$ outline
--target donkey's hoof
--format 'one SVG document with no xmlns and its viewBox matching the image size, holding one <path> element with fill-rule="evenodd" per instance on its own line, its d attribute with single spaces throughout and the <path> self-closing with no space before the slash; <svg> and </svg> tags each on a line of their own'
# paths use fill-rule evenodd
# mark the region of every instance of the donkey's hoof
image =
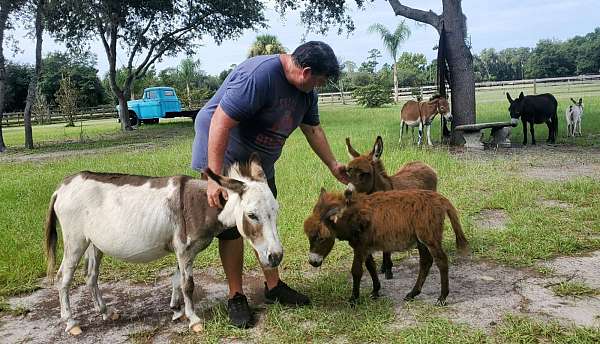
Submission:
<svg viewBox="0 0 600 344">
<path fill-rule="evenodd" d="M 114 321 L 119 319 L 120 317 L 120 316 L 116 310 L 110 309 L 109 310 L 109 311 L 102 315 L 103 320 L 105 321 L 110 320 Z"/>
<path fill-rule="evenodd" d="M 191 330 L 196 333 L 198 333 L 203 331 L 203 326 L 201 322 L 198 322 L 198 323 L 191 325 L 190 326 Z"/>
<path fill-rule="evenodd" d="M 447 305 L 447 303 L 445 299 L 438 299 L 435 304 L 437 306 L 442 307 Z"/>
<path fill-rule="evenodd" d="M 172 317 L 172 321 L 183 320 L 181 321 L 186 320 L 186 318 L 185 314 L 183 310 L 178 310 L 180 311 L 174 311 L 174 313 Z"/>
<path fill-rule="evenodd" d="M 81 335 L 82 331 L 79 325 L 75 325 L 68 331 L 70 335 L 75 336 Z"/>
<path fill-rule="evenodd" d="M 406 295 L 403 300 L 406 301 L 413 301 L 416 296 L 419 295 L 420 292 L 414 292 L 412 291 L 407 294 Z"/>
</svg>

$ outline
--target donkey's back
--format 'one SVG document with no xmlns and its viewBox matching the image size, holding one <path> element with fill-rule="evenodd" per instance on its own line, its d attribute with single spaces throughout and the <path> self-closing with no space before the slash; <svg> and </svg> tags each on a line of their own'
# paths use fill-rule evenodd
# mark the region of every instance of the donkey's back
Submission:
<svg viewBox="0 0 600 344">
<path fill-rule="evenodd" d="M 129 262 L 144 263 L 163 257 L 173 251 L 173 237 L 184 230 L 183 197 L 187 187 L 199 192 L 205 188 L 206 181 L 194 180 L 189 176 L 151 177 L 118 174 L 96 173 L 86 171 L 66 178 L 56 191 L 54 209 L 60 222 L 64 237 L 74 244 L 85 246 L 91 242 L 103 253 Z"/>
</svg>

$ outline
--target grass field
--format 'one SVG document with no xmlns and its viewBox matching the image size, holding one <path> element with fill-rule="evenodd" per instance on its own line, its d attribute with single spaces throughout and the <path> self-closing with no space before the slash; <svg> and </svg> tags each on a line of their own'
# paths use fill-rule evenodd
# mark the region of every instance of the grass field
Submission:
<svg viewBox="0 0 600 344">
<path fill-rule="evenodd" d="M 398 144 L 398 116 L 400 105 L 375 109 L 365 109 L 353 106 L 328 106 L 321 109 L 322 123 L 335 154 L 342 161 L 347 161 L 343 138 L 351 137 L 354 147 L 360 151 L 370 150 L 376 136 L 381 135 L 384 141 L 383 161 L 389 171 L 394 171 L 408 161 L 421 160 L 433 166 L 439 174 L 440 192 L 449 198 L 461 212 L 461 219 L 475 257 L 513 266 L 531 267 L 535 261 L 600 249 L 600 184 L 589 178 L 579 178 L 565 182 L 549 182 L 525 179 L 515 180 L 519 165 L 512 159 L 463 159 L 450 153 L 447 147 L 417 148 L 406 140 L 402 146 Z M 319 343 L 340 335 L 352 342 L 463 342 L 467 343 L 492 342 L 592 342 L 600 337 L 599 330 L 567 328 L 551 323 L 541 323 L 527 318 L 507 317 L 491 338 L 478 329 L 458 325 L 436 315 L 436 311 L 421 304 L 414 305 L 422 308 L 420 325 L 396 330 L 388 326 L 395 316 L 389 300 L 365 301 L 351 314 L 343 303 L 352 288 L 346 278 L 352 261 L 348 245 L 338 243 L 322 269 L 328 275 L 327 280 L 317 280 L 306 277 L 308 243 L 302 231 L 302 223 L 312 207 L 322 186 L 329 190 L 343 190 L 309 148 L 299 130 L 289 138 L 276 169 L 280 205 L 279 230 L 286 252 L 281 271 L 286 280 L 314 297 L 315 307 L 290 310 L 275 306 L 267 310 L 264 332 L 266 342 L 304 342 L 307 336 Z M 34 138 L 39 148 L 32 153 L 20 148 L 23 139 L 22 128 L 4 129 L 4 138 L 11 151 L 0 164 L 0 298 L 37 289 L 45 271 L 43 252 L 43 222 L 51 194 L 64 176 L 83 170 L 106 171 L 150 175 L 195 174 L 189 167 L 193 129 L 191 121 L 171 121 L 156 125 L 146 125 L 132 133 L 121 133 L 114 119 L 95 122 L 84 122 L 81 127 L 68 128 L 58 125 L 34 127 Z M 600 96 L 588 97 L 583 122 L 583 136 L 575 139 L 565 137 L 564 111 L 570 97 L 577 97 L 577 93 L 563 93 L 559 98 L 559 144 L 572 144 L 586 147 L 600 144 Z M 103 260 L 101 280 L 153 281 L 157 272 L 174 264 L 174 258 L 169 257 L 148 265 L 130 265 L 109 258 Z M 502 232 L 479 231 L 473 226 L 473 216 L 484 209 L 503 209 L 511 216 L 508 228 Z M 206 326 L 207 341 L 225 337 L 248 338 L 249 334 L 227 326 L 225 309 L 215 309 L 213 318 Z M 496 97 L 495 101 L 486 100 L 477 104 L 477 122 L 507 120 L 507 100 Z M 215 244 L 197 257 L 196 267 L 220 266 Z M 553 199 L 571 203 L 576 207 L 559 212 L 552 208 L 540 208 L 535 201 L 539 199 Z M 256 258 L 246 249 L 246 269 L 257 269 Z M 321 317 L 312 329 L 299 328 L 296 323 Z M 548 135 L 545 126 L 538 125 L 535 134 L 541 144 Z M 444 246 L 452 257 L 454 253 L 453 242 L 447 232 Z M 513 141 L 522 142 L 521 125 L 513 131 Z M 439 125 L 434 125 L 432 137 L 439 138 Z M 182 335 L 181 342 L 194 341 L 193 337 Z M 49 155 L 58 152 L 66 153 L 58 158 Z"/>
</svg>

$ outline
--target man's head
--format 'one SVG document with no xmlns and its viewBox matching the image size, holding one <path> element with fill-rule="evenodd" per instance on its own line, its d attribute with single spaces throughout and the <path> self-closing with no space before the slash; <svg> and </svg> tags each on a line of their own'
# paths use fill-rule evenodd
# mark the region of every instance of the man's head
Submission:
<svg viewBox="0 0 600 344">
<path fill-rule="evenodd" d="M 315 87 L 324 85 L 329 80 L 337 80 L 340 73 L 340 69 L 338 61 L 331 47 L 325 43 L 318 41 L 309 41 L 297 47 L 291 55 L 294 64 L 301 69 L 301 89 L 306 92 L 310 91 Z"/>
</svg>

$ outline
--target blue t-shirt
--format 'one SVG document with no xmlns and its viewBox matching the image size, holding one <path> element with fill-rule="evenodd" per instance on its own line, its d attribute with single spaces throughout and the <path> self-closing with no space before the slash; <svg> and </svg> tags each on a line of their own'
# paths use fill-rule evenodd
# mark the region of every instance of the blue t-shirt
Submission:
<svg viewBox="0 0 600 344">
<path fill-rule="evenodd" d="M 209 127 L 213 114 L 219 104 L 228 116 L 240 123 L 231 130 L 225 155 L 224 163 L 225 167 L 237 161 L 247 161 L 252 151 L 259 154 L 267 178 L 274 178 L 274 164 L 281 154 L 282 148 L 287 138 L 301 124 L 318 125 L 319 121 L 316 92 L 314 90 L 308 93 L 302 92 L 287 81 L 279 55 L 265 55 L 251 58 L 238 65 L 227 77 L 216 93 L 198 113 L 195 123 L 195 136 L 192 149 L 192 168 L 201 172 L 208 166 L 207 155 Z"/>
</svg>

